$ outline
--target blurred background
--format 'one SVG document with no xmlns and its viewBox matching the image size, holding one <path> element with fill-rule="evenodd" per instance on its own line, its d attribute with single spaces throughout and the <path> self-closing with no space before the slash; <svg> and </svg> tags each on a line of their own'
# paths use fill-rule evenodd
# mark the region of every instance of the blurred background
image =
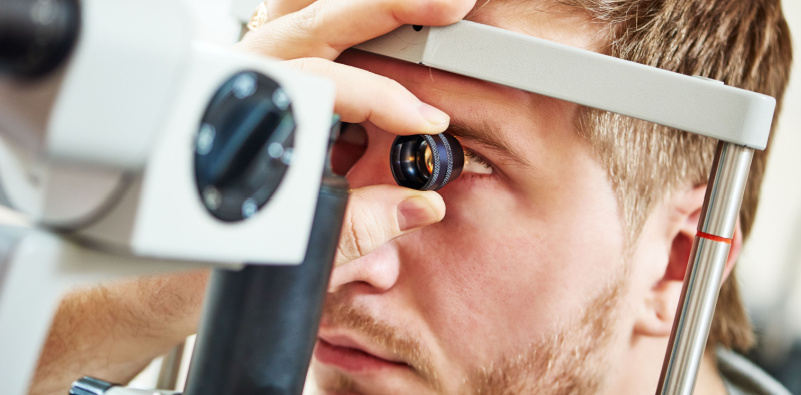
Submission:
<svg viewBox="0 0 801 395">
<path fill-rule="evenodd" d="M 757 348 L 751 353 L 750 357 L 783 383 L 793 394 L 801 394 L 801 295 L 801 183 L 799 177 L 801 170 L 801 152 L 795 152 L 801 145 L 801 3 L 797 0 L 783 0 L 783 9 L 793 36 L 794 65 L 777 131 L 772 138 L 772 146 L 761 194 L 761 199 L 751 237 L 745 246 L 739 263 L 738 276 L 750 315 L 757 330 L 759 341 Z"/>
<path fill-rule="evenodd" d="M 794 53 L 796 58 L 777 131 L 772 137 L 772 148 L 763 185 L 760 205 L 750 239 L 745 246 L 739 263 L 738 276 L 746 302 L 760 341 L 749 357 L 782 382 L 792 393 L 801 394 L 801 304 L 801 176 L 801 150 L 801 128 L 801 0 L 783 0 L 784 13 L 794 36 Z M 214 41 L 227 35 L 234 36 L 240 32 L 238 26 L 219 23 L 219 16 L 227 12 L 223 3 L 216 0 L 190 0 L 194 3 L 220 4 L 219 13 L 209 12 L 213 7 L 187 7 L 191 10 L 204 10 L 205 14 L 196 14 L 198 38 Z M 159 375 L 159 359 L 131 384 L 145 388 L 153 388 Z M 26 224 L 26 219 L 0 206 L 0 222 Z M 171 377 L 173 373 L 178 374 L 177 382 L 182 383 L 187 369 L 188 359 L 184 357 L 178 372 L 167 372 Z M 191 353 L 191 338 L 185 349 L 175 352 L 187 355 Z"/>
</svg>

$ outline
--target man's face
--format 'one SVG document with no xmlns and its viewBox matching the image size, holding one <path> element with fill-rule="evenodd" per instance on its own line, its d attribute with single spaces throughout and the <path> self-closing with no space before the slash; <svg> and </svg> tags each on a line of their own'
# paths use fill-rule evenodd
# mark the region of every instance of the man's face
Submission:
<svg viewBox="0 0 801 395">
<path fill-rule="evenodd" d="M 609 358 L 616 333 L 631 323 L 619 313 L 625 287 L 624 237 L 615 193 L 589 143 L 576 133 L 577 105 L 414 65 L 356 52 L 343 54 L 341 61 L 397 80 L 424 101 L 451 115 L 451 132 L 459 138 L 465 148 L 486 161 L 492 174 L 466 173 L 440 191 L 448 211 L 443 221 L 392 241 L 371 254 L 335 269 L 313 363 L 314 375 L 319 386 L 333 393 L 413 394 L 450 393 L 562 392 L 590 392 L 601 382 L 598 363 Z M 491 2 L 470 19 L 588 49 L 598 48 L 597 35 L 583 20 L 554 7 L 528 12 L 530 6 Z M 353 188 L 376 184 L 394 184 L 388 162 L 390 146 L 395 136 L 366 123 L 367 149 L 347 174 Z"/>
</svg>

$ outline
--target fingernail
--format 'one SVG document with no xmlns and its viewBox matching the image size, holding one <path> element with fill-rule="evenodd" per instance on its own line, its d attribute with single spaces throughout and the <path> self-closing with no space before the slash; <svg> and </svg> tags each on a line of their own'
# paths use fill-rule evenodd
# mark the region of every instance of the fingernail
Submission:
<svg viewBox="0 0 801 395">
<path fill-rule="evenodd" d="M 425 198 L 418 196 L 414 196 L 403 201 L 398 205 L 397 210 L 398 219 L 400 230 L 404 231 L 413 229 L 428 225 L 439 221 L 440 217 L 438 212 Z"/>
<path fill-rule="evenodd" d="M 448 115 L 440 110 L 432 106 L 425 103 L 421 103 L 419 107 L 419 111 L 422 116 L 432 125 L 436 127 L 442 127 L 448 124 L 450 119 Z"/>
</svg>

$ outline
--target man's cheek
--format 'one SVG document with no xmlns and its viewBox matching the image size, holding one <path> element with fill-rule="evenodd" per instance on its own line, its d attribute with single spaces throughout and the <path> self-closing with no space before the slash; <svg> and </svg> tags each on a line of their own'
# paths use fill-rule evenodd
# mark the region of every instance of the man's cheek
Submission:
<svg viewBox="0 0 801 395">
<path fill-rule="evenodd" d="M 504 306 L 508 306 L 512 299 L 519 300 L 537 292 L 537 279 L 545 277 L 543 272 L 549 265 L 543 258 L 552 256 L 536 238 L 528 236 L 525 232 L 507 232 L 497 229 L 490 231 L 486 228 L 471 228 L 461 225 L 438 224 L 399 240 L 403 273 L 414 278 L 415 293 L 427 295 L 426 300 L 430 302 L 426 308 L 431 311 L 432 318 L 443 317 L 465 321 L 455 327 L 467 328 L 461 325 L 482 326 L 505 317 Z"/>
<path fill-rule="evenodd" d="M 492 232 L 510 225 L 510 220 L 515 223 L 521 208 L 516 198 L 501 187 L 496 186 L 479 188 L 472 188 L 459 182 L 463 180 L 458 180 L 453 184 L 449 185 L 439 191 L 442 196 L 446 206 L 446 214 L 441 224 L 457 229 L 461 229 L 459 233 Z"/>
</svg>

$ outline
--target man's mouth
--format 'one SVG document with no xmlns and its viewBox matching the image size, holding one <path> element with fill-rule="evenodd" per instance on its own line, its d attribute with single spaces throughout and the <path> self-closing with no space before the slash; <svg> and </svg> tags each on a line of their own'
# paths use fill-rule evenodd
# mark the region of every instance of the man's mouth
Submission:
<svg viewBox="0 0 801 395">
<path fill-rule="evenodd" d="M 411 368 L 408 364 L 383 358 L 369 352 L 359 345 L 348 338 L 332 337 L 324 339 L 319 337 L 314 352 L 315 358 L 321 363 L 334 366 L 349 372 L 374 372 L 386 369 Z"/>
</svg>

